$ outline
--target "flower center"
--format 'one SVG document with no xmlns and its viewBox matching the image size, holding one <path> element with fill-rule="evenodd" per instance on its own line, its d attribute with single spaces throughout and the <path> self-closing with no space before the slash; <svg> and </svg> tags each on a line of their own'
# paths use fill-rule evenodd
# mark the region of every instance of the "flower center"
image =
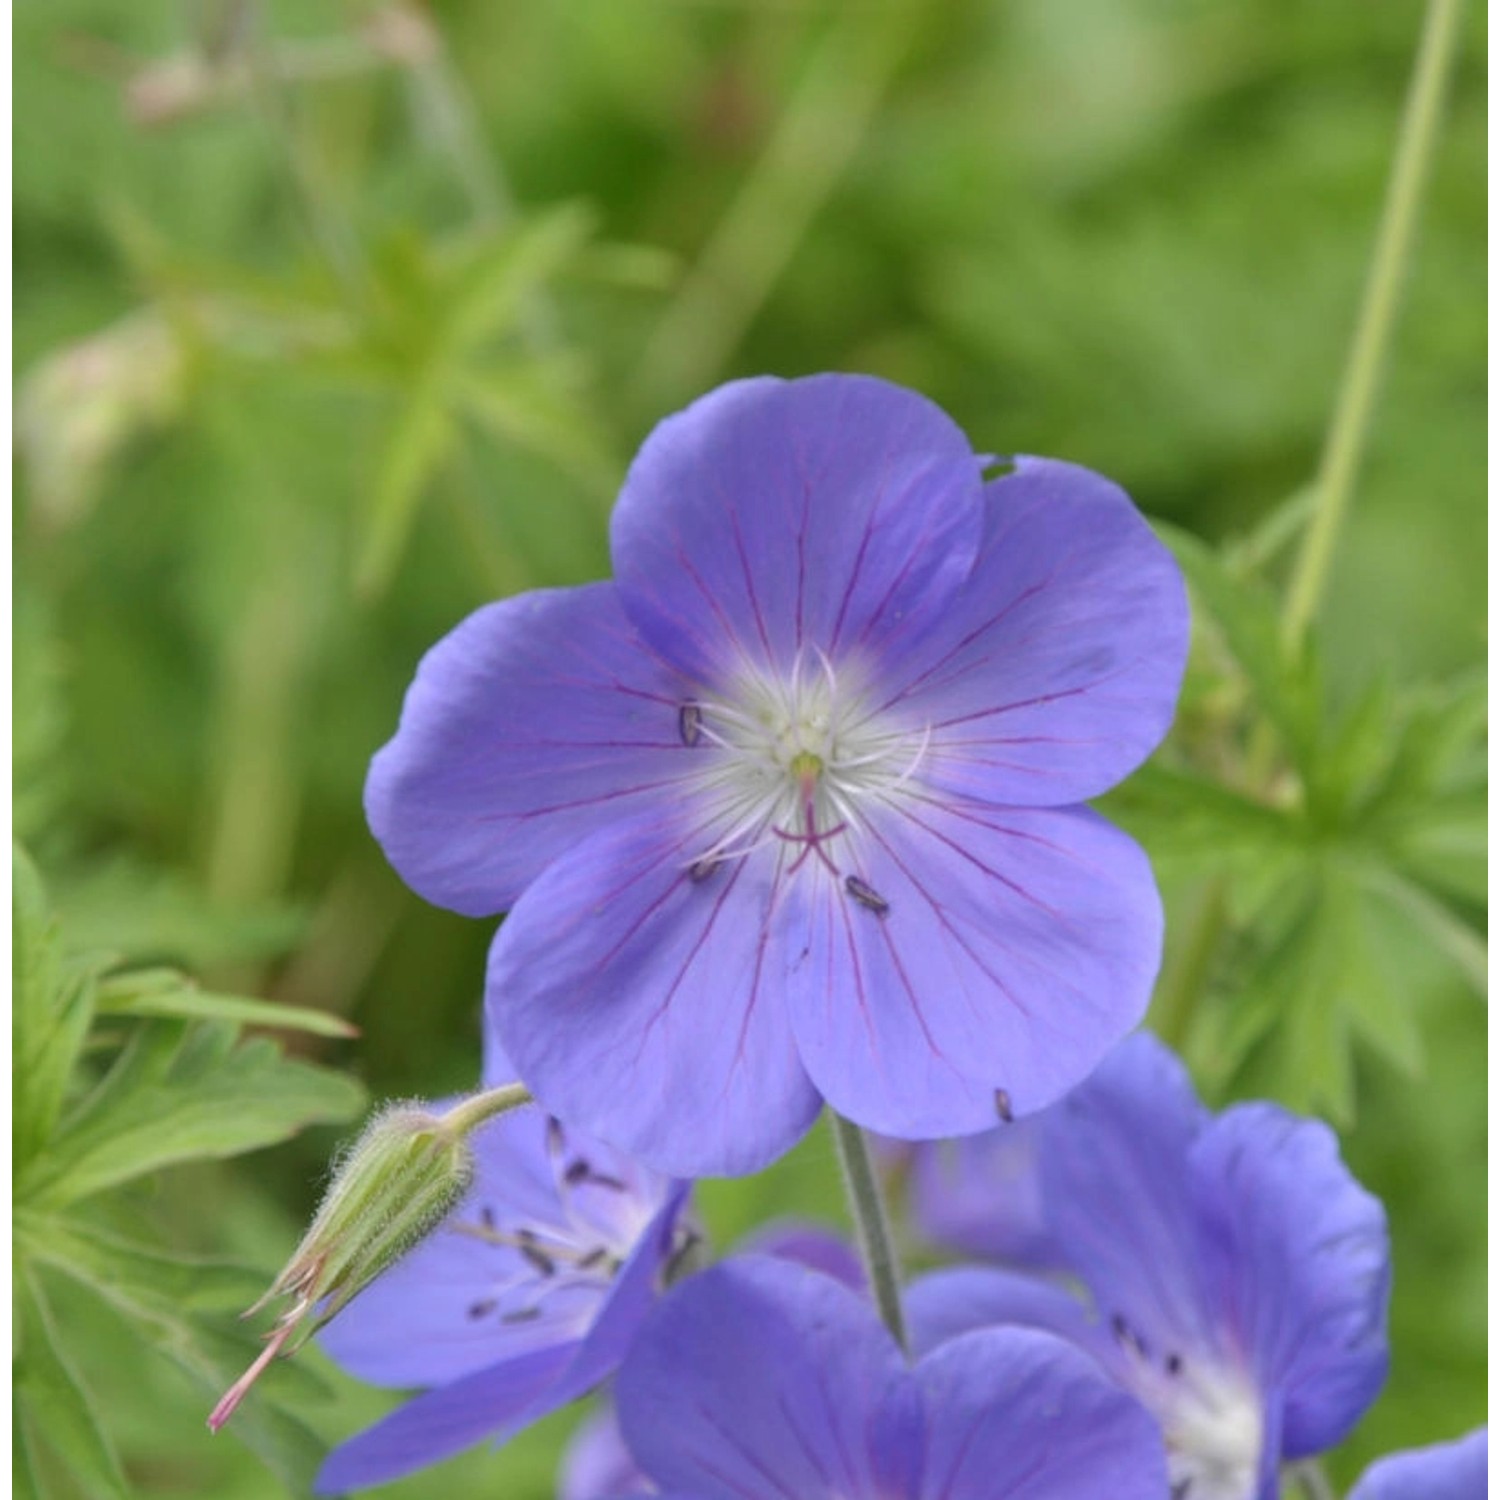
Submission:
<svg viewBox="0 0 1500 1500">
<path fill-rule="evenodd" d="M 840 674 L 820 652 L 811 666 L 804 654 L 787 674 L 748 671 L 721 692 L 706 693 L 679 709 L 679 727 L 683 743 L 702 752 L 702 765 L 693 772 L 693 785 L 707 811 L 705 843 L 690 865 L 694 879 L 707 879 L 722 863 L 774 845 L 780 849 L 790 873 L 813 865 L 843 879 L 847 895 L 881 915 L 888 905 L 849 864 L 848 836 L 861 828 L 874 808 L 898 799 L 927 751 L 928 730 L 899 722 L 873 704 L 859 673 L 846 668 Z"/>
</svg>

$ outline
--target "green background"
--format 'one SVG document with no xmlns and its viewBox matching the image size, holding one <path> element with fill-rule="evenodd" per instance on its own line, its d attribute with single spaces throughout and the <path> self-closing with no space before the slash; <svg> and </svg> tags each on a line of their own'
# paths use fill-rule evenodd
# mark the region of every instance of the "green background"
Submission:
<svg viewBox="0 0 1500 1500">
<path fill-rule="evenodd" d="M 19 0 L 15 13 L 15 352 L 19 377 L 16 584 L 17 820 L 75 943 L 188 967 L 216 985 L 340 1012 L 362 1028 L 359 1041 L 293 1043 L 362 1077 L 375 1096 L 438 1095 L 473 1083 L 484 954 L 491 927 L 427 908 L 390 873 L 363 825 L 360 786 L 422 651 L 469 610 L 499 593 L 602 576 L 607 509 L 625 461 L 655 420 L 730 375 L 863 369 L 920 388 L 952 412 L 982 452 L 1057 454 L 1108 472 L 1152 515 L 1215 542 L 1248 532 L 1309 483 L 1337 388 L 1381 200 L 1422 9 L 1360 0 L 942 0 L 834 5 L 804 0 L 473 0 L 406 12 L 365 5 Z M 1484 39 L 1482 7 L 1472 6 L 1373 438 L 1317 628 L 1329 701 L 1347 706 L 1378 681 L 1418 691 L 1484 658 Z M 1345 1153 L 1390 1211 L 1395 1244 L 1394 1363 L 1388 1391 L 1331 1466 L 1342 1481 L 1384 1448 L 1455 1435 L 1484 1416 L 1484 1011 L 1453 973 L 1416 950 L 1395 956 L 1421 1042 L 1396 1057 L 1357 1047 Z M 232 1439 L 203 1432 L 204 1397 L 83 1303 L 65 1330 L 142 1495 L 260 1496 L 276 1485 Z M 295 1242 L 336 1135 L 320 1130 L 234 1166 L 180 1168 L 154 1185 L 148 1210 L 172 1243 L 276 1266 Z M 756 1181 L 707 1185 L 701 1196 L 720 1245 L 768 1214 L 840 1215 L 831 1146 L 823 1132 Z M 567 1416 L 391 1494 L 545 1496 Z M 328 1368 L 328 1393 L 302 1413 L 333 1442 L 389 1404 Z M 1178 943 L 1192 886 L 1163 863 Z M 1211 1095 L 1245 1089 L 1209 1065 L 1198 1069 Z"/>
</svg>

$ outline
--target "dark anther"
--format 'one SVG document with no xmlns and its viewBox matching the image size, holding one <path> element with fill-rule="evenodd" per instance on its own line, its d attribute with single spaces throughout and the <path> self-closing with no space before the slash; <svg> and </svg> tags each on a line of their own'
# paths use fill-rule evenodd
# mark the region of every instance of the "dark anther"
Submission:
<svg viewBox="0 0 1500 1500">
<path fill-rule="evenodd" d="M 696 883 L 700 883 L 711 877 L 719 867 L 720 861 L 716 856 L 706 856 L 692 863 L 689 869 L 690 879 Z"/>
<path fill-rule="evenodd" d="M 481 1222 L 486 1230 L 493 1232 L 496 1226 L 496 1219 L 493 1210 L 490 1206 L 486 1205 L 481 1208 L 480 1213 Z"/>
<path fill-rule="evenodd" d="M 605 1173 L 591 1172 L 588 1179 L 592 1185 L 620 1192 L 626 1192 L 626 1184 L 619 1178 Z"/>
<path fill-rule="evenodd" d="M 701 1242 L 701 1236 L 691 1228 L 679 1227 L 677 1234 L 677 1242 L 673 1247 L 663 1270 L 663 1280 L 666 1285 L 671 1285 L 675 1280 L 689 1258 Z"/>
<path fill-rule="evenodd" d="M 495 1311 L 497 1304 L 494 1299 L 484 1299 L 475 1302 L 470 1305 L 467 1311 L 468 1318 L 476 1321 L 484 1318 Z"/>
<path fill-rule="evenodd" d="M 554 1116 L 548 1116 L 546 1124 L 546 1145 L 550 1154 L 560 1154 L 564 1144 L 564 1130 L 560 1121 Z"/>
<path fill-rule="evenodd" d="M 1126 1321 L 1122 1315 L 1117 1313 L 1112 1316 L 1111 1325 L 1114 1335 L 1118 1342 L 1129 1347 L 1140 1357 L 1148 1357 L 1148 1349 L 1145 1341 Z"/>
<path fill-rule="evenodd" d="M 859 903 L 879 916 L 885 916 L 890 909 L 889 903 L 868 884 L 859 877 L 853 874 L 846 876 L 844 884 L 847 893 Z"/>
<path fill-rule="evenodd" d="M 688 747 L 696 746 L 702 737 L 702 708 L 695 702 L 685 702 L 679 707 L 678 718 L 679 735 L 683 744 Z"/>
<path fill-rule="evenodd" d="M 606 1247 L 600 1246 L 591 1250 L 576 1262 L 576 1269 L 581 1270 L 591 1269 L 601 1263 L 606 1257 L 608 1253 Z"/>
<path fill-rule="evenodd" d="M 1170 1352 L 1166 1358 L 1165 1367 L 1169 1375 L 1176 1376 L 1181 1372 L 1183 1363 L 1181 1356 L 1175 1352 Z"/>
<path fill-rule="evenodd" d="M 551 1276 L 555 1270 L 555 1261 L 537 1246 L 535 1232 L 523 1227 L 517 1233 L 518 1248 L 527 1262 L 543 1276 Z"/>
<path fill-rule="evenodd" d="M 1013 1122 L 1014 1116 L 1010 1097 L 1006 1089 L 995 1089 L 994 1100 L 996 1112 L 1001 1121 L 1008 1124 Z"/>
<path fill-rule="evenodd" d="M 506 1314 L 501 1319 L 502 1323 L 509 1325 L 529 1322 L 538 1319 L 541 1315 L 541 1309 L 533 1306 Z"/>
<path fill-rule="evenodd" d="M 571 1186 L 576 1185 L 591 1177 L 591 1168 L 586 1159 L 576 1157 L 566 1168 L 563 1175 L 565 1183 Z"/>
<path fill-rule="evenodd" d="M 550 1256 L 533 1245 L 523 1244 L 519 1247 L 525 1260 L 542 1276 L 549 1277 L 555 1273 L 555 1263 Z"/>
</svg>

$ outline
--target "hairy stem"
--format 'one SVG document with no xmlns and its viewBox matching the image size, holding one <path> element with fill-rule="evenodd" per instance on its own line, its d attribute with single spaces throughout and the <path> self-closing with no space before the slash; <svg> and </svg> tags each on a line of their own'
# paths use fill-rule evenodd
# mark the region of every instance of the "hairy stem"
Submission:
<svg viewBox="0 0 1500 1500">
<path fill-rule="evenodd" d="M 1412 248 L 1423 189 L 1434 152 L 1446 89 L 1458 47 L 1462 0 L 1429 0 L 1364 296 L 1332 420 L 1326 436 L 1316 484 L 1315 507 L 1292 577 L 1283 621 L 1284 639 L 1291 648 L 1299 646 L 1319 603 L 1337 539 L 1368 440 L 1371 419 Z"/>
<path fill-rule="evenodd" d="M 832 1123 L 849 1204 L 865 1268 L 881 1317 L 901 1347 L 906 1349 L 906 1336 L 900 1296 L 900 1270 L 881 1193 L 866 1137 L 860 1128 L 830 1109 Z"/>
<path fill-rule="evenodd" d="M 534 1097 L 522 1083 L 510 1083 L 481 1091 L 451 1108 L 442 1118 L 445 1125 L 463 1135 L 467 1135 L 495 1116 L 512 1111 L 532 1102 Z"/>
</svg>

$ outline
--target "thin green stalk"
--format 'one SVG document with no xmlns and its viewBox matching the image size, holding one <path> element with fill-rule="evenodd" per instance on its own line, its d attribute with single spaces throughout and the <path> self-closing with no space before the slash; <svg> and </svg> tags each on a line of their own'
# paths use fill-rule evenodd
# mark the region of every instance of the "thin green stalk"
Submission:
<svg viewBox="0 0 1500 1500">
<path fill-rule="evenodd" d="M 1198 1000 L 1207 990 L 1227 919 L 1228 882 L 1221 874 L 1210 877 L 1197 906 L 1187 938 L 1175 955 L 1175 961 L 1164 976 L 1152 1012 L 1153 1025 L 1161 1039 L 1176 1050 L 1182 1050 L 1186 1042 Z"/>
<path fill-rule="evenodd" d="M 1462 0 L 1429 0 L 1359 317 L 1313 487 L 1311 515 L 1294 567 L 1283 615 L 1283 640 L 1290 651 L 1299 649 L 1322 594 L 1340 527 L 1350 500 L 1364 450 L 1414 238 L 1422 192 L 1435 147 L 1446 88 L 1457 51 Z M 1226 883 L 1216 876 L 1207 890 L 1186 945 L 1156 1006 L 1159 1027 L 1173 1045 L 1185 1043 L 1227 924 Z M 1263 725 L 1251 741 L 1245 773 L 1253 791 L 1261 789 L 1271 769 L 1274 743 Z"/>
<path fill-rule="evenodd" d="M 1320 600 L 1338 536 L 1368 440 L 1371 419 L 1412 248 L 1423 189 L 1434 152 L 1447 85 L 1458 50 L 1462 0 L 1429 0 L 1368 279 L 1335 410 L 1327 434 L 1316 483 L 1317 500 L 1292 577 L 1283 620 L 1284 641 L 1293 649 L 1299 647 Z"/>
<path fill-rule="evenodd" d="M 867 1140 L 861 1128 L 831 1110 L 830 1114 L 848 1199 L 866 1272 L 882 1319 L 903 1349 L 907 1346 L 901 1301 L 899 1264 Z"/>
<path fill-rule="evenodd" d="M 1315 1459 L 1309 1459 L 1294 1466 L 1290 1471 L 1290 1476 L 1295 1479 L 1307 1500 L 1336 1500 L 1336 1495 L 1320 1462 Z"/>
<path fill-rule="evenodd" d="M 875 11 L 849 4 L 831 25 L 763 153 L 707 243 L 645 353 L 638 385 L 643 400 L 656 406 L 707 385 L 734 350 L 859 145 L 913 36 L 922 7 L 909 0 L 893 0 Z"/>
<path fill-rule="evenodd" d="M 442 1118 L 445 1125 L 462 1135 L 467 1135 L 495 1116 L 512 1111 L 533 1101 L 533 1096 L 522 1083 L 510 1083 L 485 1090 L 466 1099 L 446 1112 Z"/>
</svg>

